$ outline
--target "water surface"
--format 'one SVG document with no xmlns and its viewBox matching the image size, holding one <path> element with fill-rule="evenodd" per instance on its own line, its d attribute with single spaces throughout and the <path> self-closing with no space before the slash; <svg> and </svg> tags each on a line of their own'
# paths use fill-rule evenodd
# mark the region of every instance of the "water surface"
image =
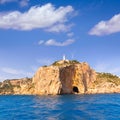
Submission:
<svg viewBox="0 0 120 120">
<path fill-rule="evenodd" d="M 0 96 L 0 120 L 119 120 L 120 118 L 120 94 L 98 94 L 94 95 L 68 95 L 48 96 L 27 96 L 21 95 L 23 96 L 16 95 Z"/>
</svg>

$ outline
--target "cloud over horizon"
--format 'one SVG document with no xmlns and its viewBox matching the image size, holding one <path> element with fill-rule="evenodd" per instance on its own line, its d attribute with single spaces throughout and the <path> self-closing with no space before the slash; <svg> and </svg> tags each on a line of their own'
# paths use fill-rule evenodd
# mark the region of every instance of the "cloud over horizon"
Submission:
<svg viewBox="0 0 120 120">
<path fill-rule="evenodd" d="M 74 43 L 76 41 L 73 39 L 69 39 L 63 42 L 59 42 L 53 39 L 49 39 L 49 41 L 48 39 L 45 43 L 44 40 L 40 40 L 38 43 L 38 45 L 45 44 L 43 45 L 50 46 L 59 46 L 60 47 L 67 46 Z"/>
<path fill-rule="evenodd" d="M 70 31 L 70 30 L 73 25 L 72 24 L 66 25 L 62 23 L 62 24 L 53 25 L 53 26 L 47 29 L 46 30 L 46 31 L 51 32 L 63 32 L 61 31 L 65 32 Z"/>
<path fill-rule="evenodd" d="M 11 2 L 17 2 L 17 0 L 0 0 L 0 4 L 3 4 Z"/>
<path fill-rule="evenodd" d="M 108 35 L 113 33 L 120 32 L 120 13 L 116 15 L 115 15 L 109 20 L 105 21 L 101 21 L 92 28 L 89 32 L 90 35 L 94 35 L 99 36 Z"/>
<path fill-rule="evenodd" d="M 109 61 L 105 62 L 96 63 L 96 65 L 94 65 L 94 68 L 96 72 L 101 72 L 110 73 L 116 75 L 120 77 L 119 70 L 120 72 L 120 67 L 116 65 L 111 64 L 113 63 L 109 63 L 107 62 Z"/>
<path fill-rule="evenodd" d="M 25 7 L 28 6 L 29 2 L 29 0 L 21 0 L 19 3 L 21 7 Z"/>
<path fill-rule="evenodd" d="M 3 71 L 1 72 L 13 75 L 21 75 L 32 76 L 34 74 L 30 72 L 28 72 L 21 70 L 16 69 L 7 67 L 4 67 L 0 69 L 0 71 Z"/>
<path fill-rule="evenodd" d="M 21 7 L 25 7 L 28 6 L 29 2 L 29 0 L 0 0 L 0 4 L 1 4 L 14 3 L 12 2 L 18 3 Z"/>
<path fill-rule="evenodd" d="M 54 60 L 50 58 L 40 58 L 36 60 L 38 64 L 39 63 L 41 65 L 48 65 L 52 64 L 52 63 Z"/>
<path fill-rule="evenodd" d="M 73 12 L 75 10 L 71 7 L 73 6 L 69 6 L 56 8 L 50 3 L 49 3 L 42 6 L 34 6 L 32 7 L 27 11 L 23 13 L 22 13 L 19 11 L 14 11 L 7 13 L 0 13 L 0 28 L 5 29 L 25 30 L 31 30 L 41 28 L 41 29 L 45 29 L 49 31 L 53 31 L 57 32 L 66 31 L 68 28 L 69 30 L 68 25 L 65 24 L 68 22 L 68 18 L 69 14 Z"/>
</svg>

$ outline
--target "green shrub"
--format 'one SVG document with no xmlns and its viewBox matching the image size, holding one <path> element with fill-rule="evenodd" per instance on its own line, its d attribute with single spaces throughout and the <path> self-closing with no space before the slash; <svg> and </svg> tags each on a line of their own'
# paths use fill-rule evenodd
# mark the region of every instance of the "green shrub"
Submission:
<svg viewBox="0 0 120 120">
<path fill-rule="evenodd" d="M 76 64 L 80 62 L 76 60 L 70 60 L 70 64 Z"/>
<path fill-rule="evenodd" d="M 47 67 L 47 65 L 42 66 L 45 67 Z"/>
<path fill-rule="evenodd" d="M 3 81 L 2 85 L 0 87 L 0 92 L 9 92 L 13 93 L 13 86 L 11 84 L 9 80 L 4 80 L 6 81 Z"/>
<path fill-rule="evenodd" d="M 62 65 L 66 64 L 65 65 L 78 64 L 80 62 L 76 60 L 71 60 L 67 61 L 68 60 L 64 61 L 61 65 L 58 60 L 57 62 L 56 60 L 52 65 L 54 66 L 58 66 Z"/>
<path fill-rule="evenodd" d="M 117 76 L 110 73 L 97 73 L 97 80 L 93 82 L 96 84 L 99 84 L 105 82 L 110 82 L 115 84 L 116 85 L 120 85 L 120 78 Z"/>
<path fill-rule="evenodd" d="M 51 65 L 55 66 L 59 66 L 61 64 L 57 63 L 60 61 L 56 61 Z"/>
</svg>

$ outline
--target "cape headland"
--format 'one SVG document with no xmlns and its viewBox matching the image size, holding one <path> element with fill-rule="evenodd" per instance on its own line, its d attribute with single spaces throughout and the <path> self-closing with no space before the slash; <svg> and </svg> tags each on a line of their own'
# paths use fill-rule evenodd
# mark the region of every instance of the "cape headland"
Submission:
<svg viewBox="0 0 120 120">
<path fill-rule="evenodd" d="M 23 95 L 52 95 L 71 94 L 88 94 L 107 93 L 120 93 L 120 79 L 118 76 L 110 74 L 111 73 L 99 73 L 94 70 L 90 67 L 88 63 L 84 62 L 81 63 L 81 62 L 74 60 L 70 60 L 62 59 L 64 60 L 57 61 L 52 64 L 53 65 L 40 67 L 32 78 L 14 79 L 10 80 L 6 80 L 2 82 L 0 82 L 0 94 L 3 95 L 11 94 L 16 95 L 14 94 Z"/>
</svg>

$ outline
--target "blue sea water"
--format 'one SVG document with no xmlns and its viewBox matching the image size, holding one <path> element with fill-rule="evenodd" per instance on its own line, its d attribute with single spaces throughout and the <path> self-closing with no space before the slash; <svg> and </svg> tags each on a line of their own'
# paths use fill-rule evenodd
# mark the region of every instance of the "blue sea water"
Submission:
<svg viewBox="0 0 120 120">
<path fill-rule="evenodd" d="M 94 95 L 68 95 L 48 96 L 29 96 L 21 95 L 23 96 L 15 95 L 0 96 L 0 120 L 120 120 L 120 94 L 98 94 Z"/>
</svg>

